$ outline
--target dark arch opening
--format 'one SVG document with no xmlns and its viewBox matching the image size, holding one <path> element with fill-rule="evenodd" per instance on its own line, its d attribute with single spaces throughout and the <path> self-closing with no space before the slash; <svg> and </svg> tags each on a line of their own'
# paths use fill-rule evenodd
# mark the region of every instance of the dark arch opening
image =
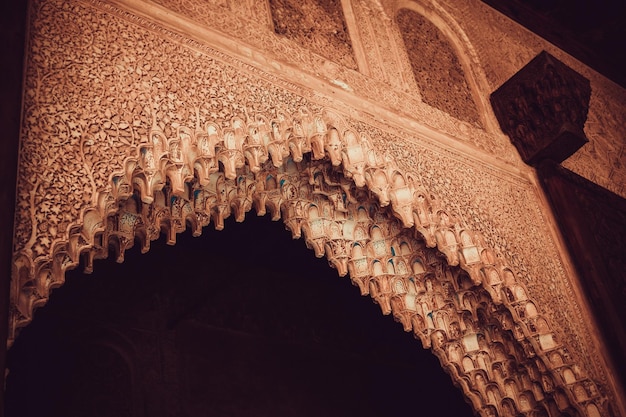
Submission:
<svg viewBox="0 0 626 417">
<path fill-rule="evenodd" d="M 436 357 L 376 306 L 345 278 L 340 278 L 324 259 L 316 259 L 301 240 L 293 242 L 281 223 L 250 213 L 241 225 L 230 218 L 221 232 L 206 228 L 201 236 L 194 239 L 189 231 L 178 236 L 176 246 L 167 246 L 161 237 L 146 255 L 139 254 L 139 244 L 127 253 L 124 264 L 98 260 L 91 275 L 84 275 L 78 270 L 68 272 L 66 285 L 54 291 L 48 304 L 36 312 L 34 321 L 22 331 L 8 355 L 6 415 L 24 417 L 88 416 L 92 417 L 227 416 L 334 416 L 386 417 L 413 414 L 436 416 L 474 415 L 459 389 L 455 388 Z"/>
</svg>

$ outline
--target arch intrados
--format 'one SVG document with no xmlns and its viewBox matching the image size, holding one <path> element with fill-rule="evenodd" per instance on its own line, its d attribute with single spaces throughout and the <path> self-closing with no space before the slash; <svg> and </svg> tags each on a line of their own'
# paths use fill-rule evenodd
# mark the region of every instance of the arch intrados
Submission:
<svg viewBox="0 0 626 417">
<path fill-rule="evenodd" d="M 311 279 L 316 278 L 321 278 L 323 283 L 321 288 L 328 289 L 331 284 L 334 286 L 331 288 L 338 288 L 341 290 L 334 299 L 340 298 L 344 298 L 347 296 L 358 299 L 352 302 L 364 308 L 356 310 L 360 312 L 364 310 L 370 313 L 376 313 L 383 320 L 378 320 L 378 322 L 382 321 L 386 324 L 385 328 L 389 326 L 389 331 L 385 331 L 384 335 L 392 333 L 399 333 L 399 337 L 387 339 L 387 336 L 381 338 L 380 334 L 378 338 L 382 341 L 390 340 L 387 342 L 381 342 L 381 347 L 395 346 L 398 340 L 403 340 L 407 341 L 407 345 L 412 345 L 415 349 L 420 349 L 418 342 L 414 340 L 409 336 L 401 333 L 397 327 L 397 324 L 392 323 L 391 318 L 382 316 L 378 312 L 377 308 L 365 299 L 361 299 L 361 297 L 356 297 L 356 289 L 351 287 L 347 282 L 340 282 L 342 281 L 346 281 L 347 278 L 343 280 L 337 280 L 336 274 L 332 283 L 329 278 L 332 278 L 332 271 L 324 265 L 324 262 L 320 260 L 315 260 L 316 265 L 310 270 L 317 271 L 321 270 L 320 266 L 324 266 L 328 273 L 327 276 L 320 277 L 319 275 L 315 274 L 311 274 L 308 269 L 304 274 L 299 272 L 300 275 L 306 275 L 305 284 L 296 284 L 304 289 L 311 286 L 315 286 L 316 282 L 311 282 Z M 141 261 L 144 257 L 139 254 L 140 247 L 135 246 L 134 248 L 130 249 L 123 264 L 115 265 L 114 259 L 107 259 L 106 263 L 110 265 L 105 266 L 105 261 L 96 262 L 95 269 L 96 276 L 82 276 L 75 273 L 80 272 L 75 270 L 69 272 L 72 276 L 68 278 L 68 281 L 64 289 L 66 289 L 70 286 L 77 284 L 79 280 L 86 281 L 100 281 L 107 278 L 107 274 L 102 274 L 102 268 L 107 271 L 116 275 L 114 271 L 121 271 L 120 276 L 123 274 L 127 263 L 135 264 L 133 271 L 134 274 L 142 270 L 136 267 L 137 264 L 141 265 Z M 194 249 L 198 252 L 203 253 L 204 251 L 203 242 L 207 242 L 206 238 L 211 237 L 220 246 L 233 248 L 233 250 L 237 250 L 234 246 L 239 236 L 231 234 L 227 240 L 220 240 L 223 234 L 227 232 L 234 227 L 237 227 L 240 233 L 252 228 L 247 227 L 246 222 L 249 223 L 258 219 L 248 218 L 241 224 L 235 224 L 234 218 L 232 216 L 226 220 L 224 231 L 205 230 L 202 237 L 199 239 L 191 239 L 191 230 L 184 231 L 184 236 L 179 236 L 179 243 L 173 246 L 178 246 L 182 243 L 188 246 L 190 243 L 199 245 L 200 250 Z M 406 379 L 399 379 L 393 378 L 393 380 L 397 382 L 401 381 L 418 379 L 418 380 L 427 381 L 432 377 L 432 371 L 425 364 L 423 368 L 421 366 L 421 354 L 411 356 L 411 351 L 403 344 L 397 349 L 384 350 L 391 353 L 387 357 L 394 365 L 403 362 L 408 363 L 412 363 L 416 365 Z M 267 225 L 267 228 L 272 227 L 272 232 L 278 234 L 277 238 L 281 238 L 280 241 L 285 241 L 291 246 L 311 258 L 311 253 L 305 248 L 301 238 L 299 242 L 288 242 L 291 240 L 287 231 L 281 231 L 282 227 L 281 221 Z M 162 255 L 159 257 L 165 260 L 168 256 L 169 250 L 177 250 L 171 257 L 169 262 L 175 264 L 177 263 L 178 256 L 175 254 L 180 253 L 180 248 L 173 248 L 165 247 L 165 241 L 160 239 L 154 242 L 154 248 L 146 256 L 145 258 L 154 259 L 155 252 Z M 389 384 L 386 379 L 379 384 L 386 387 L 385 392 L 392 392 L 397 393 L 403 398 L 409 398 L 408 396 L 402 395 L 399 393 L 404 393 L 415 399 L 421 398 L 420 396 L 412 391 L 407 389 L 407 387 L 400 387 L 395 384 Z M 365 324 L 354 326 L 358 329 L 365 328 L 368 321 L 372 314 L 367 314 L 361 317 L 357 314 L 352 314 L 348 316 L 350 320 L 343 318 L 342 321 L 349 324 L 354 322 L 351 317 L 360 317 L 360 321 L 365 322 Z M 414 406 L 405 402 L 397 402 L 398 405 L 390 405 L 391 410 L 403 410 L 404 414 L 408 411 L 413 410 Z M 255 234 L 250 237 L 250 241 L 259 241 L 256 243 L 268 247 L 267 240 L 261 238 L 264 234 Z M 442 379 L 449 384 L 450 382 L 449 378 L 440 368 L 435 370 L 438 372 L 435 379 Z M 312 298 L 322 302 L 325 300 L 317 296 L 329 293 L 318 289 L 313 292 Z M 38 311 L 35 317 L 35 321 L 36 321 L 49 312 L 44 310 Z M 253 250 L 253 245 L 247 245 L 247 247 L 243 252 L 247 254 Z M 277 262 L 281 262 L 280 251 L 276 251 L 277 257 L 272 261 Z M 332 316 L 327 312 L 321 315 L 325 317 L 337 317 L 336 313 L 331 309 L 333 312 Z M 383 412 L 379 415 L 401 415 L 400 412 L 393 412 L 385 413 Z M 264 224 L 269 224 L 269 216 L 267 215 L 260 221 Z M 424 405 L 424 408 L 428 409 L 429 407 L 436 408 L 434 402 Z M 294 262 L 295 264 L 302 265 L 302 260 L 304 256 L 296 258 L 298 261 Z M 22 336 L 27 335 L 25 333 L 19 337 L 15 347 L 18 347 L 18 343 L 22 343 Z M 359 356 L 359 350 L 356 348 L 354 352 L 349 353 L 347 354 Z M 375 363 L 379 360 L 384 365 L 385 358 L 378 359 L 374 358 Z M 387 397 L 383 396 L 384 398 L 379 401 L 381 403 L 387 403 Z M 310 376 L 302 374 L 300 378 L 307 380 Z M 430 397 L 421 396 L 426 402 L 429 398 L 435 398 L 431 395 Z M 384 377 L 395 376 L 395 374 L 385 373 Z M 257 269 L 252 267 L 251 267 L 246 269 L 251 272 Z M 302 297 L 312 296 L 305 293 L 300 293 Z M 249 213 L 250 217 L 257 217 L 253 212 Z M 353 330 L 353 332 L 362 333 L 367 333 L 363 331 Z M 258 259 L 258 255 L 252 255 L 252 259 Z M 299 279 L 305 277 L 293 276 L 293 279 Z M 215 278 L 219 279 L 222 274 L 216 274 Z M 286 270 L 288 268 L 281 268 L 279 272 Z M 72 291 L 75 294 L 80 295 L 80 292 Z M 58 298 L 55 303 L 58 307 L 59 303 Z M 278 247 L 284 247 L 284 244 L 279 244 Z M 434 362 L 437 363 L 436 357 L 433 357 Z M 360 371 L 359 375 L 364 375 L 363 371 Z M 431 415 L 436 415 L 438 414 L 432 411 Z M 187 279 L 183 279 L 182 282 L 187 282 Z M 276 300 L 277 304 L 281 302 L 280 300 Z M 219 299 L 219 294 L 214 297 Z M 207 286 L 212 287 L 211 282 Z M 324 305 L 323 309 L 327 309 L 326 305 Z M 433 386 L 438 382 L 432 382 Z M 266 268 L 260 267 L 263 271 Z M 138 388 L 143 390 L 143 386 Z M 318 400 L 323 401 L 323 397 Z M 452 383 L 449 387 L 453 388 Z M 271 300 L 272 300 L 272 297 L 267 297 Z M 470 413 L 466 415 L 472 415 L 471 411 Z M 135 286 L 136 289 L 141 287 Z M 331 325 L 336 326 L 336 325 L 331 323 Z M 375 336 L 374 340 L 378 339 Z M 367 344 L 362 345 L 367 347 Z M 369 374 L 365 373 L 366 377 Z M 424 383 L 430 385 L 431 383 Z M 455 386 L 454 389 L 458 390 Z M 211 236 L 205 236 L 209 234 Z M 227 270 L 225 268 L 221 270 Z M 268 294 L 271 296 L 274 294 Z M 223 306 L 226 303 L 222 303 Z M 362 358 L 365 355 L 361 355 Z M 211 395 L 208 392 L 207 395 Z M 203 241 L 198 240 L 203 239 Z M 115 340 L 117 343 L 117 338 Z"/>
<path fill-rule="evenodd" d="M 318 161 L 314 160 L 309 147 L 301 163 L 290 159 L 277 160 L 266 148 L 267 162 L 253 173 L 249 166 L 242 163 L 235 175 L 227 175 L 225 165 L 213 164 L 220 169 L 211 171 L 209 185 L 196 188 L 200 196 L 190 193 L 192 185 L 179 178 L 146 191 L 151 197 L 163 194 L 163 198 L 142 199 L 142 191 L 133 179 L 138 175 L 155 177 L 159 173 L 141 168 L 141 154 L 127 158 L 125 171 L 110 175 L 110 188 L 101 192 L 96 205 L 83 211 L 78 222 L 69 228 L 64 240 L 55 243 L 52 258 L 38 258 L 33 262 L 27 254 L 16 254 L 14 276 L 18 278 L 13 289 L 12 302 L 19 313 L 12 325 L 12 330 L 25 325 L 31 320 L 34 309 L 46 302 L 50 289 L 63 284 L 65 271 L 77 266 L 81 256 L 87 259 L 88 270 L 93 259 L 106 256 L 108 240 L 112 235 L 118 243 L 118 260 L 122 259 L 126 248 L 133 245 L 141 229 L 142 249 L 149 250 L 149 241 L 157 239 L 163 228 L 168 234 L 168 243 L 175 244 L 176 234 L 184 229 L 188 223 L 195 225 L 195 232 L 212 222 L 217 229 L 223 227 L 223 220 L 243 205 L 237 220 L 242 222 L 245 214 L 254 205 L 259 214 L 274 210 L 273 217 L 282 216 L 286 226 L 296 238 L 305 230 L 306 244 L 319 244 L 329 261 L 341 275 L 346 275 L 351 268 L 351 246 L 344 241 L 321 238 L 319 242 L 311 241 L 303 225 L 308 221 L 303 207 L 321 202 L 341 213 L 337 221 L 346 221 L 344 210 L 358 223 L 361 206 L 369 207 L 368 219 L 363 219 L 366 226 L 383 226 L 387 232 L 382 241 L 389 241 L 402 235 L 404 240 L 412 241 L 413 254 L 405 258 L 410 264 L 418 253 L 432 262 L 423 264 L 428 276 L 436 276 L 437 268 L 447 271 L 449 277 L 470 277 L 466 291 L 485 290 L 494 315 L 500 311 L 518 321 L 515 328 L 525 330 L 514 339 L 524 344 L 528 361 L 545 356 L 512 306 L 499 300 L 499 288 L 482 281 L 478 272 L 484 265 L 480 260 L 468 265 L 461 253 L 469 241 L 460 237 L 460 231 L 474 235 L 471 242 L 479 252 L 486 248 L 478 235 L 460 223 L 456 216 L 443 216 L 438 213 L 453 213 L 444 207 L 439 209 L 428 203 L 437 199 L 420 184 L 406 183 L 410 190 L 403 198 L 387 198 L 394 189 L 393 174 L 397 172 L 406 177 L 420 178 L 415 175 L 401 173 L 390 156 L 370 158 L 374 164 L 353 164 L 345 157 L 337 159 L 336 151 L 342 152 L 347 145 L 344 137 L 337 132 L 347 132 L 345 121 L 330 111 L 316 116 L 325 121 L 329 132 L 334 132 L 339 140 L 338 149 L 326 149 L 326 155 Z M 448 343 L 460 343 L 458 337 L 452 341 L 447 329 L 439 329 L 426 299 L 420 307 L 421 311 L 395 311 L 390 303 L 394 287 L 386 288 L 392 276 L 384 272 L 375 278 L 371 273 L 357 274 L 350 277 L 365 295 L 369 292 L 369 283 L 376 282 L 377 293 L 373 297 L 385 313 L 391 313 L 439 357 L 444 368 L 460 369 L 445 356 L 443 347 Z M 329 191 L 323 195 L 310 193 L 306 198 L 296 191 L 293 195 L 281 194 L 282 189 L 298 184 L 305 190 L 309 184 L 309 176 L 316 168 L 335 173 L 330 180 L 324 176 Z M 260 186 L 259 191 L 245 189 L 247 201 L 226 201 L 232 193 L 225 192 L 237 188 L 236 176 L 241 175 Z M 127 230 L 120 226 L 119 220 L 130 197 L 141 203 L 141 213 L 129 213 L 137 216 L 137 222 Z M 417 215 L 407 216 L 407 212 L 414 212 L 415 196 L 429 195 L 427 210 L 431 216 L 429 224 L 422 225 Z M 196 137 L 185 151 L 187 165 L 210 157 L 195 151 Z M 477 349 L 477 333 L 473 330 L 462 338 L 464 350 L 471 352 Z M 283 115 L 280 122 L 283 127 L 289 126 L 291 120 L 300 123 L 314 123 L 312 118 L 302 117 L 311 112 L 303 112 L 290 119 Z M 280 179 L 278 190 L 264 191 L 264 184 L 268 174 Z M 480 330 L 492 339 L 497 333 L 515 331 L 504 327 L 492 326 Z M 159 160 L 161 167 L 169 167 L 176 164 L 166 151 Z M 277 132 L 271 139 L 279 144 L 287 145 L 289 136 Z M 435 241 L 439 255 L 434 256 L 426 246 Z M 414 317 L 420 317 L 427 322 L 416 330 Z M 442 232 L 452 237 L 444 242 L 434 237 Z M 498 268 L 514 273 L 501 260 L 497 260 Z M 363 188 L 354 183 L 358 177 L 366 179 Z M 144 219 L 148 210 L 154 214 L 152 223 Z M 245 131 L 243 122 L 239 119 L 232 122 Z M 183 192 L 176 192 L 173 182 L 183 186 Z M 476 319 L 467 319 L 470 327 L 477 327 Z M 238 159 L 240 150 L 234 149 L 231 158 Z M 460 384 L 460 374 L 455 372 L 454 380 Z M 222 194 L 216 184 L 221 183 L 225 190 Z M 367 238 L 358 245 L 370 246 Z M 360 151 L 371 153 L 372 149 L 368 146 Z M 178 216 L 174 215 L 174 205 L 178 205 Z M 454 278 L 450 283 L 459 290 Z M 214 150 L 219 151 L 219 137 Z M 44 274 L 47 281 L 37 281 Z M 471 398 L 469 388 L 463 391 Z M 454 301 L 448 300 L 447 304 L 454 305 Z M 315 129 L 303 129 L 318 133 Z M 166 143 L 159 145 L 170 148 Z"/>
</svg>

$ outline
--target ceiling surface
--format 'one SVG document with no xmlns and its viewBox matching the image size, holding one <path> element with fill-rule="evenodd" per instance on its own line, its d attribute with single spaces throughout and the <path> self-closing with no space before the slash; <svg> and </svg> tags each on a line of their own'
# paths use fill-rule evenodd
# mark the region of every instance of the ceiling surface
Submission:
<svg viewBox="0 0 626 417">
<path fill-rule="evenodd" d="M 484 2 L 555 45 L 615 82 L 626 88 L 626 0 L 481 0 Z"/>
</svg>

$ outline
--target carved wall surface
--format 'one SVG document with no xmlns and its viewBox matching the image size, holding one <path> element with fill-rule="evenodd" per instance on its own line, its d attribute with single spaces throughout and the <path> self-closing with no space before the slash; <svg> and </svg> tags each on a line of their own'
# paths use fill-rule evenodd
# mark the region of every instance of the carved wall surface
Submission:
<svg viewBox="0 0 626 417">
<path fill-rule="evenodd" d="M 455 52 L 443 33 L 431 22 L 417 12 L 407 9 L 401 9 L 396 16 L 396 21 L 402 34 L 408 55 L 424 102 L 448 113 L 459 119 L 479 124 L 479 117 L 468 86 L 463 69 Z"/>
<path fill-rule="evenodd" d="M 361 47 L 353 45 L 354 49 L 362 50 L 365 57 L 367 69 L 371 76 L 343 67 L 298 43 L 277 35 L 266 25 L 266 18 L 253 14 L 246 19 L 228 12 L 224 7 L 220 7 L 213 2 L 193 1 L 151 0 L 167 8 L 166 14 L 177 13 L 175 24 L 191 27 L 195 24 L 199 29 L 194 31 L 202 41 L 216 42 L 216 33 L 198 34 L 207 28 L 224 34 L 228 38 L 219 40 L 221 49 L 226 49 L 282 73 L 281 78 L 294 73 L 294 67 L 301 71 L 296 78 L 298 83 L 306 85 L 317 84 L 320 78 L 350 93 L 352 99 L 347 99 L 369 113 L 379 111 L 376 107 L 380 106 L 392 112 L 395 118 L 399 115 L 423 121 L 427 126 L 450 135 L 463 142 L 494 155 L 499 159 L 513 163 L 520 162 L 507 137 L 500 135 L 491 135 L 471 123 L 453 119 L 446 113 L 423 102 L 417 88 L 398 27 L 377 4 L 366 1 L 353 2 L 352 9 L 354 18 L 358 20 L 358 29 L 350 33 L 351 37 L 362 40 Z M 118 0 L 122 5 L 144 11 L 147 7 L 142 1 Z M 487 112 L 489 90 L 485 88 L 481 93 L 485 105 L 480 109 Z M 315 75 L 314 79 L 304 78 L 305 74 Z M 259 58 L 256 51 L 262 51 L 263 57 Z M 180 17 L 187 20 L 183 23 L 176 19 Z"/>
<path fill-rule="evenodd" d="M 357 69 L 351 42 L 340 0 L 314 0 L 304 1 L 282 0 L 270 0 L 270 8 L 275 32 L 297 42 L 302 46 L 344 66 L 353 69 Z"/>
<path fill-rule="evenodd" d="M 419 97 L 419 91 L 411 70 L 411 66 L 403 46 L 402 38 L 397 27 L 392 21 L 391 17 L 383 10 L 381 6 L 373 2 L 365 0 L 351 2 L 355 18 L 358 23 L 357 27 L 358 41 L 363 47 L 367 63 L 368 75 L 401 91 L 411 92 Z"/>
<path fill-rule="evenodd" d="M 605 188 L 626 198 L 626 167 L 623 163 L 626 143 L 626 93 L 623 88 L 603 77 L 547 42 L 477 0 L 462 1 L 454 0 L 447 0 L 440 3 L 461 27 L 471 41 L 480 63 L 486 75 L 491 91 L 495 90 L 544 49 L 591 81 L 592 92 L 589 112 L 585 128 L 585 134 L 590 142 L 562 164 L 567 168 Z"/>
<path fill-rule="evenodd" d="M 199 34 L 190 39 L 113 5 L 98 2 L 43 1 L 32 6 L 26 76 L 15 239 L 15 269 L 12 284 L 11 337 L 32 319 L 33 310 L 47 301 L 51 289 L 63 283 L 65 271 L 83 258 L 88 271 L 94 258 L 105 257 L 111 244 L 121 262 L 126 248 L 138 237 L 144 250 L 164 231 L 173 244 L 177 233 L 190 226 L 197 234 L 210 223 L 219 228 L 230 214 L 240 221 L 251 208 L 280 217 L 296 237 L 303 236 L 318 257 L 326 255 L 342 276 L 348 273 L 364 294 L 370 294 L 386 314 L 392 314 L 437 354 L 479 413 L 486 415 L 528 414 L 541 408 L 549 415 L 606 415 L 617 402 L 583 308 L 578 302 L 546 220 L 541 201 L 531 181 L 519 173 L 505 138 L 462 123 L 422 103 L 401 101 L 389 104 L 406 93 L 394 91 L 380 96 L 380 108 L 363 106 L 330 90 L 293 82 L 293 70 L 283 66 L 285 78 L 277 76 L 272 61 L 263 70 L 211 47 Z M 224 21 L 242 19 L 222 5 L 212 5 L 193 19 L 225 19 L 216 27 L 266 50 L 282 44 L 284 56 L 304 49 L 273 34 L 266 22 L 226 28 Z M 414 121 L 427 123 L 477 149 L 506 154 L 491 166 L 479 161 L 486 159 L 439 144 Z M 334 74 L 364 81 L 352 93 L 370 98 L 389 85 L 346 68 Z M 289 62 L 323 62 L 309 52 Z M 182 15 L 191 13 L 187 2 L 175 10 Z M 390 122 L 388 110 L 400 113 Z M 402 123 L 410 113 L 414 123 Z"/>
<path fill-rule="evenodd" d="M 626 167 L 623 161 L 626 159 L 626 115 L 622 114 L 626 106 L 626 94 L 621 90 L 615 90 L 608 86 L 609 91 L 602 94 L 594 93 L 593 87 L 590 105 L 590 110 L 585 128 L 585 132 L 589 140 L 588 144 L 563 163 L 565 167 L 599 185 L 621 196 L 626 198 Z"/>
<path fill-rule="evenodd" d="M 474 416 L 447 373 L 441 371 L 440 360 L 386 315 L 345 278 L 338 278 L 325 259 L 315 259 L 302 240 L 293 241 L 281 222 L 249 212 L 241 225 L 228 218 L 222 231 L 204 228 L 200 237 L 193 237 L 190 231 L 177 236 L 176 246 L 166 245 L 163 239 L 152 243 L 148 254 L 140 255 L 138 246 L 127 252 L 123 265 L 110 260 L 96 261 L 93 274 L 87 276 L 78 270 L 68 272 L 66 285 L 55 291 L 49 303 L 35 314 L 34 322 L 21 332 L 9 352 L 6 400 L 11 403 L 6 417 L 76 416 L 64 403 L 96 404 L 104 397 L 110 401 L 97 412 L 80 414 L 86 416 L 125 415 L 105 412 L 119 407 L 129 394 L 123 385 L 109 388 L 102 384 L 98 395 L 89 395 L 84 385 L 90 386 L 112 372 L 80 359 L 100 353 L 103 339 L 122 353 L 131 365 L 135 408 L 134 417 L 184 416 L 189 417 L 250 416 L 301 417 L 358 415 L 364 417 L 403 416 L 420 403 L 420 412 L 435 415 Z M 85 352 L 95 340 L 99 342 L 91 352 Z M 446 397 L 445 404 L 430 400 Z M 36 391 L 39 402 L 29 401 Z M 86 393 L 78 400 L 74 392 Z M 65 413 L 50 412 L 64 407 Z"/>
<path fill-rule="evenodd" d="M 585 133 L 591 141 L 563 164 L 566 168 L 626 198 L 626 167 L 621 162 L 624 153 L 626 93 L 619 87 L 553 46 L 477 0 L 451 0 L 435 3 L 429 1 L 409 2 L 387 0 L 380 2 L 360 0 L 351 3 L 359 29 L 350 35 L 363 43 L 371 79 L 325 60 L 298 44 L 281 41 L 280 37 L 274 36 L 268 25 L 267 11 L 250 12 L 246 20 L 240 12 L 236 17 L 223 7 L 215 7 L 223 2 L 152 0 L 193 20 L 219 30 L 275 56 L 278 61 L 290 63 L 334 81 L 360 96 L 372 98 L 396 112 L 427 121 L 428 125 L 447 132 L 509 162 L 516 160 L 505 136 L 484 135 L 483 131 L 461 123 L 458 127 L 444 116 L 420 105 L 411 86 L 414 82 L 399 31 L 391 19 L 400 7 L 419 5 L 442 19 L 452 21 L 458 28 L 459 42 L 470 47 L 475 55 L 470 57 L 471 64 L 485 77 L 479 93 L 484 99 L 540 52 L 546 50 L 592 81 L 592 97 Z M 388 84 L 395 86 L 394 91 L 387 88 Z"/>
</svg>

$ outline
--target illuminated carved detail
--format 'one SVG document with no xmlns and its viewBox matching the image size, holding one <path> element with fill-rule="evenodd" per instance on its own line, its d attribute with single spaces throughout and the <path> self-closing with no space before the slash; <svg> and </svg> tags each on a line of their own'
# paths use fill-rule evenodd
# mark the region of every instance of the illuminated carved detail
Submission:
<svg viewBox="0 0 626 417">
<path fill-rule="evenodd" d="M 324 58 L 328 53 L 316 54 L 308 42 L 303 46 L 283 36 L 276 35 L 272 29 L 268 27 L 269 1 L 230 1 L 227 8 L 222 0 L 150 0 L 168 9 L 161 17 L 177 15 L 203 27 L 225 34 L 239 43 L 267 53 L 281 63 L 288 63 L 312 74 L 319 74 L 327 80 L 340 80 L 353 89 L 355 96 L 370 98 L 387 108 L 416 120 L 427 120 L 430 126 L 510 162 L 517 160 L 510 152 L 510 145 L 504 137 L 489 134 L 479 127 L 459 120 L 452 120 L 443 112 L 433 112 L 432 107 L 424 103 L 419 94 L 415 94 L 415 84 L 408 59 L 405 55 L 397 52 L 404 49 L 402 38 L 394 22 L 368 0 L 351 1 L 351 6 L 359 25 L 357 34 L 352 34 L 354 46 L 360 41 L 372 76 L 356 71 L 347 71 L 342 66 L 334 64 L 340 60 L 338 52 L 333 49 L 330 58 Z M 405 93 L 407 81 L 411 86 L 411 94 Z M 396 58 L 387 55 L 395 51 Z M 489 91 L 486 84 L 480 90 Z M 465 49 L 470 45 L 463 41 Z"/>
<path fill-rule="evenodd" d="M 112 174 L 109 186 L 100 191 L 96 206 L 86 209 L 70 228 L 69 239 L 57 239 L 49 258 L 33 260 L 26 249 L 15 255 L 12 294 L 11 341 L 17 329 L 31 321 L 34 309 L 46 302 L 51 289 L 63 283 L 65 271 L 78 265 L 82 255 L 86 271 L 92 270 L 93 259 L 106 258 L 111 247 L 118 262 L 123 262 L 125 251 L 138 240 L 143 252 L 149 250 L 150 242 L 165 233 L 169 244 L 176 243 L 176 234 L 190 227 L 196 236 L 211 222 L 217 230 L 224 228 L 224 219 L 231 215 L 241 222 L 254 205 L 259 216 L 269 211 L 273 219 L 281 218 L 294 237 L 303 237 L 318 258 L 325 255 L 341 276 L 348 275 L 364 296 L 369 293 L 385 314 L 391 314 L 437 355 L 481 415 L 506 415 L 508 409 L 523 412 L 544 410 L 549 416 L 593 406 L 603 410 L 606 400 L 570 358 L 566 349 L 556 338 L 549 323 L 511 269 L 484 247 L 482 237 L 439 206 L 413 173 L 401 172 L 390 158 L 377 156 L 358 131 L 341 132 L 330 121 L 339 117 L 327 111 L 318 114 L 304 108 L 297 114 L 273 120 L 274 133 L 267 128 L 267 115 L 255 115 L 249 122 L 234 117 L 223 130 L 211 121 L 196 129 L 180 126 L 170 138 L 155 126 L 126 161 L 124 171 Z M 313 139 L 336 144 L 335 148 L 316 161 L 309 145 Z M 288 154 L 270 152 L 263 143 L 271 143 L 270 136 L 284 143 L 301 143 L 303 147 L 290 145 Z M 264 151 L 258 158 L 244 158 L 244 143 Z M 364 171 L 364 187 L 351 179 Z M 333 150 L 342 158 L 335 163 Z"/>
<path fill-rule="evenodd" d="M 505 248 L 507 237 L 529 236 L 528 242 L 552 255 L 549 243 L 532 216 L 504 231 L 491 228 L 492 219 L 504 213 L 520 213 L 510 208 L 520 201 L 519 196 L 507 201 L 510 193 L 493 193 L 494 177 L 467 172 L 468 163 L 454 163 L 435 152 L 420 154 L 417 146 L 404 139 L 409 131 L 383 124 L 358 111 L 346 122 L 317 106 L 322 102 L 351 115 L 355 110 L 344 102 L 324 97 L 181 36 L 104 2 L 78 3 L 45 1 L 34 4 L 26 79 L 11 306 L 11 336 L 31 319 L 34 309 L 46 302 L 51 289 L 63 284 L 65 270 L 76 266 L 82 255 L 87 272 L 95 259 L 107 257 L 110 246 L 120 262 L 126 248 L 138 241 L 145 252 L 162 231 L 173 244 L 177 233 L 188 227 L 197 235 L 205 224 L 220 228 L 228 215 L 242 219 L 251 206 L 277 220 L 282 216 L 294 235 L 300 234 L 320 257 L 325 254 L 342 275 L 346 269 L 363 293 L 369 293 L 408 329 L 429 329 L 417 336 L 427 344 L 435 337 L 457 345 L 434 348 L 448 369 L 460 356 L 463 369 L 453 378 L 466 378 L 476 344 L 486 364 L 492 356 L 505 365 L 492 366 L 484 391 L 462 388 L 480 414 L 499 413 L 518 405 L 518 399 L 509 400 L 505 384 L 490 381 L 502 369 L 508 372 L 501 380 L 520 378 L 517 365 L 530 361 L 540 374 L 540 381 L 532 384 L 536 402 L 545 405 L 552 416 L 558 414 L 553 405 L 606 412 L 606 390 L 587 379 L 577 367 L 591 368 L 567 351 L 577 343 L 563 337 L 557 318 L 570 317 L 567 290 L 554 300 L 564 313 L 558 316 L 539 288 L 529 294 L 532 278 L 568 288 L 566 276 L 539 277 L 535 267 Z M 463 315 L 439 314 L 434 305 L 457 305 L 456 295 L 437 300 L 438 280 L 451 280 L 459 281 L 458 287 L 442 284 L 463 299 Z M 494 210 L 462 217 L 440 201 L 459 202 L 468 194 L 477 198 L 476 206 Z M 583 388 L 590 387 L 589 406 L 573 397 L 558 368 L 568 367 Z M 459 130 L 447 130 L 451 122 L 409 106 L 411 116 L 461 138 Z M 383 90 L 365 82 L 360 88 L 370 96 L 402 102 L 386 84 Z M 404 268 L 414 275 L 429 274 L 433 277 L 412 294 Z M 480 147 L 500 141 L 476 130 L 469 136 Z M 482 326 L 497 315 L 506 338 L 498 344 L 492 325 Z M 411 200 L 413 227 L 403 230 L 400 221 L 410 226 L 405 210 Z M 238 24 L 229 27 L 254 35 L 254 27 Z M 528 398 L 521 391 L 518 408 L 525 411 Z M 434 177 L 452 183 L 448 189 L 429 180 Z M 489 236 L 495 250 L 489 249 L 477 229 Z M 463 187 L 454 186 L 457 171 L 462 171 Z M 446 266 L 440 254 L 464 268 Z M 490 347 L 482 350 L 480 333 L 487 339 Z M 515 271 L 503 264 L 503 257 L 515 264 Z M 234 32 L 232 38 L 246 39 L 242 32 Z M 487 315 L 477 314 L 482 302 Z M 423 240 L 431 250 L 420 251 Z M 389 199 L 384 208 L 378 196 Z M 595 364 L 595 356 L 581 354 Z M 227 176 L 225 162 L 233 164 Z"/>
<path fill-rule="evenodd" d="M 459 119 L 480 125 L 480 118 L 465 77 L 465 73 L 452 46 L 441 30 L 419 13 L 408 9 L 400 9 L 396 16 L 396 21 L 402 35 L 406 49 L 420 93 L 424 102 L 445 112 Z"/>
<path fill-rule="evenodd" d="M 357 69 L 351 42 L 340 0 L 269 0 L 270 7 L 275 33 L 283 35 L 297 42 L 304 47 L 317 53 L 348 68 Z"/>
<path fill-rule="evenodd" d="M 491 96 L 491 102 L 503 132 L 508 135 L 525 163 L 535 166 L 544 159 L 562 162 L 574 153 L 588 141 L 583 131 L 588 112 L 591 93 L 590 81 L 549 54 L 543 51 L 500 87 Z"/>
</svg>

